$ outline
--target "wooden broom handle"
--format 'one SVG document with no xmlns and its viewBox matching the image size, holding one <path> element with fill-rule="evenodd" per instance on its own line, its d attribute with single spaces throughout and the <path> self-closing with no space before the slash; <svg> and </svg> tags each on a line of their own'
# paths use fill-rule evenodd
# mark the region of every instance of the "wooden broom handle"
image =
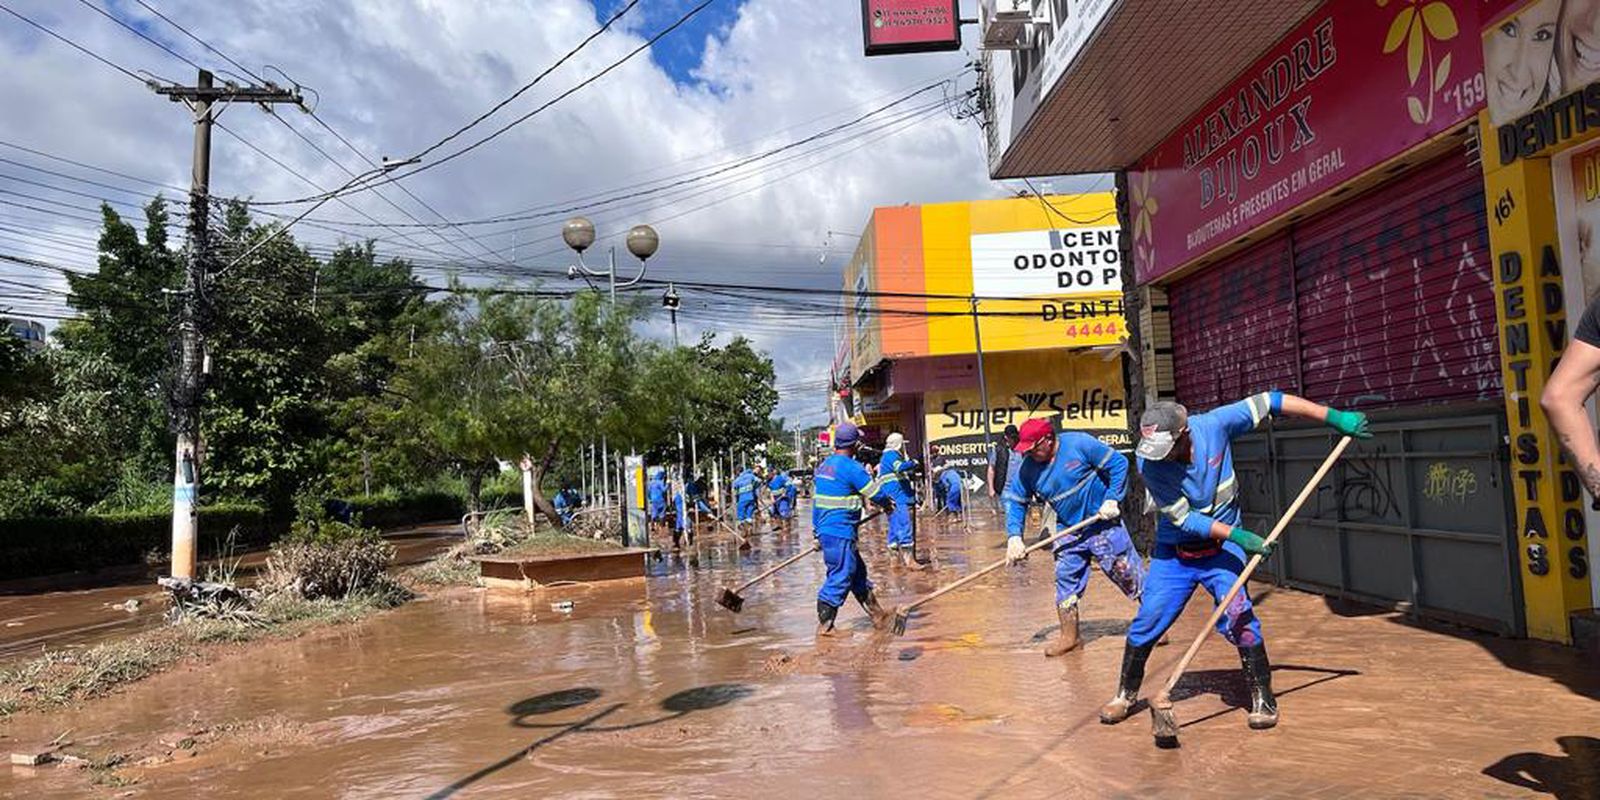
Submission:
<svg viewBox="0 0 1600 800">
<path fill-rule="evenodd" d="M 801 559 L 821 549 L 819 544 L 814 543 L 806 549 L 786 559 L 735 589 L 734 593 L 739 594 L 756 584 Z"/>
<path fill-rule="evenodd" d="M 1167 697 L 1205 641 L 1209 632 L 1225 612 L 1228 606 L 1244 585 L 1262 560 L 1261 555 L 1257 554 L 1251 557 L 1228 591 L 1217 603 L 1206 623 L 1199 631 L 1160 692 L 1160 697 Z M 1269 544 L 1277 540 L 1292 519 L 1317 487 L 1353 439 L 1345 435 L 1327 457 L 1285 513 L 1280 518 L 1264 543 Z"/>
<path fill-rule="evenodd" d="M 908 612 L 961 587 L 1007 564 L 1009 560 L 1003 558 L 917 600 L 905 607 L 904 611 Z M 1097 516 L 1092 516 L 1026 548 L 1024 554 L 1032 553 L 1075 533 L 1093 523 L 1103 521 Z"/>
</svg>

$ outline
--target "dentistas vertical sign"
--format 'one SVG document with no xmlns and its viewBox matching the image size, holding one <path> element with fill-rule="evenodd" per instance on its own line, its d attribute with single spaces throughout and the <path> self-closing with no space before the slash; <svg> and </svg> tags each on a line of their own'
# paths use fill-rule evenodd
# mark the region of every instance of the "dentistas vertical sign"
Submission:
<svg viewBox="0 0 1600 800">
<path fill-rule="evenodd" d="M 1330 0 L 1129 171 L 1135 263 L 1140 283 L 1150 282 L 1290 212 L 1296 207 L 1346 183 L 1390 159 L 1472 118 L 1484 104 L 1483 55 L 1476 35 L 1480 0 Z"/>
</svg>

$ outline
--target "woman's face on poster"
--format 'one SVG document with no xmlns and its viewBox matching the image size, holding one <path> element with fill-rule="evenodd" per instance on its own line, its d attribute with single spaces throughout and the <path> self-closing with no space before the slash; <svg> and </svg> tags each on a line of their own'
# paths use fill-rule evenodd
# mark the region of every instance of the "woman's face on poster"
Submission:
<svg viewBox="0 0 1600 800">
<path fill-rule="evenodd" d="M 1541 0 L 1525 8 L 1523 12 L 1499 25 L 1485 41 L 1485 71 L 1488 84 L 1488 104 L 1494 124 L 1503 124 L 1533 109 L 1545 97 L 1549 82 L 1557 35 L 1557 25 L 1562 7 L 1558 0 Z"/>
<path fill-rule="evenodd" d="M 1571 92 L 1600 79 L 1600 0 L 1563 0 L 1559 23 L 1556 56 L 1564 92 Z"/>
</svg>

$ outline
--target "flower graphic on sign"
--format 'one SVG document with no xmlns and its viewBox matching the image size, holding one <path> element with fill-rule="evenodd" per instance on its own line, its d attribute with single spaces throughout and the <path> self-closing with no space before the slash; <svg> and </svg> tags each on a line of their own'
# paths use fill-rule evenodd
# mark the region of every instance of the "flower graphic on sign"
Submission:
<svg viewBox="0 0 1600 800">
<path fill-rule="evenodd" d="M 1130 188 L 1131 207 L 1134 214 L 1133 229 L 1133 237 L 1138 256 L 1143 263 L 1149 263 L 1153 256 L 1153 221 L 1159 210 L 1159 204 L 1152 191 L 1155 180 L 1154 170 L 1146 170 L 1139 175 Z"/>
<path fill-rule="evenodd" d="M 1420 78 L 1426 80 L 1418 95 L 1408 94 L 1406 100 L 1411 119 L 1418 124 L 1426 124 L 1432 120 L 1434 113 L 1434 96 L 1448 81 L 1451 69 L 1451 55 L 1447 53 L 1435 62 L 1434 45 L 1456 38 L 1459 27 L 1450 6 L 1440 0 L 1403 0 L 1399 12 L 1391 23 L 1383 48 L 1383 54 L 1395 53 L 1404 45 L 1409 86 L 1416 90 Z M 1378 6 L 1385 7 L 1393 0 L 1377 0 Z"/>
</svg>

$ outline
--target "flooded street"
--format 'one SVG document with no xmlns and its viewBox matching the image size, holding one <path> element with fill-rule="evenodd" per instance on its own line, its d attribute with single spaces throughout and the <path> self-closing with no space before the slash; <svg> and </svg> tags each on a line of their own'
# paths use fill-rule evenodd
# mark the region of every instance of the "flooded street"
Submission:
<svg viewBox="0 0 1600 800">
<path fill-rule="evenodd" d="M 494 797 L 1495 797 L 1553 793 L 1563 798 L 1600 797 L 1600 673 L 1569 648 L 1412 627 L 1393 614 L 1340 606 L 1309 594 L 1256 586 L 1283 718 L 1272 732 L 1246 730 L 1237 651 L 1214 637 L 1175 694 L 1183 748 L 1172 752 L 1153 748 L 1148 713 L 1113 727 L 1099 725 L 1095 713 L 1114 690 L 1130 603 L 1097 575 L 1084 609 L 1085 648 L 1051 661 L 1038 652 L 1053 628 L 1049 559 L 1038 555 L 914 614 L 904 638 L 873 633 L 853 601 L 839 613 L 846 636 L 820 653 L 813 647 L 814 593 L 824 567 L 816 556 L 747 591 L 743 614 L 716 606 L 717 593 L 811 542 L 804 534 L 763 537 L 756 553 L 740 557 L 718 536 L 695 559 L 670 557 L 647 580 L 521 593 L 449 590 L 358 625 L 224 653 L 211 664 L 183 666 L 77 711 L 0 722 L 0 744 L 50 741 L 63 732 L 95 751 L 131 750 L 166 738 L 227 730 L 190 758 L 126 770 L 138 782 L 126 788 L 91 787 L 86 771 L 8 766 L 0 775 L 0 795 L 11 797 Z M 903 603 L 1002 555 L 998 532 L 933 531 L 925 522 L 921 537 L 936 566 L 923 572 L 889 568 L 876 536 L 864 550 L 886 603 Z M 1198 597 L 1152 660 L 1143 695 L 1154 694 L 1210 607 Z M 570 614 L 551 610 L 569 599 Z"/>
<path fill-rule="evenodd" d="M 20 581 L 0 588 L 0 661 L 37 654 L 41 649 L 88 645 L 160 624 L 167 607 L 166 592 L 156 585 L 154 577 L 133 573 L 101 581 L 108 584 L 73 590 L 42 592 L 29 590 L 40 581 Z M 459 525 L 432 525 L 389 532 L 384 535 L 396 548 L 392 569 L 422 563 L 460 540 Z M 248 584 L 265 561 L 266 550 L 256 550 L 238 556 L 238 576 Z"/>
</svg>

